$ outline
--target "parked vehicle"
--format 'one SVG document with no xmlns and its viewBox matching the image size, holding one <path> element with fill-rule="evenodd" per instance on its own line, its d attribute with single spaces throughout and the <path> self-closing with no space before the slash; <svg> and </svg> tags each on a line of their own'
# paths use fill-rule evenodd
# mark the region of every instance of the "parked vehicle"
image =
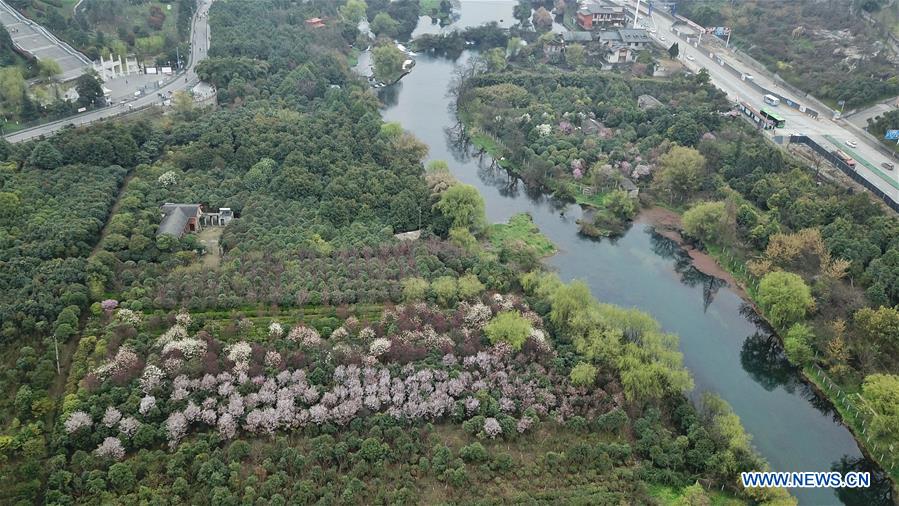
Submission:
<svg viewBox="0 0 899 506">
<path fill-rule="evenodd" d="M 844 143 L 848 146 L 852 148 L 857 148 L 857 144 L 856 142 L 851 140 L 848 140 Z"/>
<path fill-rule="evenodd" d="M 768 94 L 767 93 L 764 97 L 764 102 L 769 105 L 774 106 L 778 106 L 780 102 L 779 98 L 775 96 Z"/>
<path fill-rule="evenodd" d="M 893 163 L 889 162 L 884 162 L 880 165 L 884 168 L 891 171 L 894 170 L 895 167 Z"/>
</svg>

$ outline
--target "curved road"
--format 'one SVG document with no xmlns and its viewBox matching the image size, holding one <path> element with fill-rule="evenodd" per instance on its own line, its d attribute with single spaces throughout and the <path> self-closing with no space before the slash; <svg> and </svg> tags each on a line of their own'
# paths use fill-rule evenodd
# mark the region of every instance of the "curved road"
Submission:
<svg viewBox="0 0 899 506">
<path fill-rule="evenodd" d="M 98 109 L 14 133 L 4 137 L 10 142 L 19 142 L 51 134 L 69 125 L 76 126 L 86 125 L 107 118 L 120 115 L 154 105 L 161 104 L 162 99 L 156 94 L 186 90 L 197 84 L 199 80 L 195 72 L 196 64 L 207 57 L 210 39 L 210 33 L 208 23 L 208 12 L 213 0 L 199 0 L 197 10 L 192 20 L 191 33 L 191 52 L 188 67 L 171 81 L 157 90 L 152 94 L 142 96 L 125 104 L 117 104 Z"/>
</svg>

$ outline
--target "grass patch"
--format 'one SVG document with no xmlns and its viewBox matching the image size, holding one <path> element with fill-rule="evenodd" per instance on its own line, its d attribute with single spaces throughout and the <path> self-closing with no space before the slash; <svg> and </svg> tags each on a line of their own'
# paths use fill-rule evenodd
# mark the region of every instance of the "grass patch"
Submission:
<svg viewBox="0 0 899 506">
<path fill-rule="evenodd" d="M 651 484 L 649 487 L 649 492 L 651 496 L 658 500 L 661 504 L 674 506 L 687 503 L 681 502 L 683 498 L 684 490 L 658 484 Z M 714 506 L 741 506 L 748 503 L 725 493 L 719 491 L 707 490 L 706 492 L 711 501 L 710 504 Z"/>
<path fill-rule="evenodd" d="M 512 216 L 507 224 L 495 224 L 491 226 L 489 232 L 490 240 L 495 249 L 499 249 L 508 244 L 514 242 L 522 242 L 539 252 L 541 256 L 547 256 L 553 254 L 556 250 L 555 245 L 540 232 L 538 227 L 534 224 L 529 214 L 522 213 Z"/>
</svg>

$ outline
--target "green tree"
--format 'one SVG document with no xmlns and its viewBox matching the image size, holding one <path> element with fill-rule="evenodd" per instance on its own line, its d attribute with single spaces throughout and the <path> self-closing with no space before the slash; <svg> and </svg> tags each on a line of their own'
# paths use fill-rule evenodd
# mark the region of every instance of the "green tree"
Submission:
<svg viewBox="0 0 899 506">
<path fill-rule="evenodd" d="M 494 72 L 502 71 L 507 67 L 506 52 L 503 48 L 492 48 L 484 53 L 483 57 L 489 71 Z"/>
<path fill-rule="evenodd" d="M 706 161 L 702 154 L 693 148 L 678 146 L 673 146 L 666 154 L 660 157 L 659 164 L 660 169 L 654 178 L 653 185 L 660 192 L 668 195 L 670 202 L 680 202 L 688 198 L 700 188 L 702 183 L 703 171 Z"/>
<path fill-rule="evenodd" d="M 95 74 L 91 73 L 85 73 L 76 80 L 76 90 L 79 96 L 77 102 L 80 107 L 87 107 L 101 104 L 104 95 L 101 82 Z"/>
<path fill-rule="evenodd" d="M 51 79 L 58 75 L 62 73 L 61 67 L 55 60 L 51 59 L 43 59 L 38 61 L 38 73 L 41 78 L 46 79 Z"/>
<path fill-rule="evenodd" d="M 685 212 L 682 219 L 684 228 L 687 234 L 700 240 L 707 244 L 720 244 L 723 238 L 727 224 L 727 214 L 725 202 L 702 202 L 695 205 Z"/>
<path fill-rule="evenodd" d="M 63 155 L 48 141 L 42 141 L 35 146 L 28 158 L 28 163 L 30 166 L 45 170 L 54 169 L 62 165 L 63 161 Z"/>
<path fill-rule="evenodd" d="M 23 101 L 26 96 L 27 85 L 21 70 L 17 65 L 8 67 L 0 68 L 0 103 L 2 103 L 4 110 L 16 114 L 20 113 Z"/>
<path fill-rule="evenodd" d="M 379 12 L 373 19 L 370 24 L 370 28 L 376 35 L 391 38 L 396 37 L 399 29 L 399 23 L 395 20 L 386 12 Z"/>
<path fill-rule="evenodd" d="M 486 226 L 485 204 L 483 198 L 474 186 L 463 184 L 457 184 L 442 192 L 440 200 L 433 206 L 451 221 L 453 227 L 464 227 L 475 233 L 482 231 Z"/>
<path fill-rule="evenodd" d="M 571 44 L 565 48 L 565 57 L 566 61 L 570 66 L 577 67 L 583 65 L 586 60 L 586 50 L 584 46 L 580 44 Z"/>
<path fill-rule="evenodd" d="M 859 333 L 861 338 L 857 344 L 860 347 L 874 348 L 875 353 L 884 355 L 895 361 L 899 351 L 899 309 L 887 307 L 881 307 L 877 309 L 869 308 L 863 308 L 857 311 L 853 316 L 855 327 Z"/>
<path fill-rule="evenodd" d="M 458 295 L 461 300 L 470 300 L 480 295 L 484 291 L 485 287 L 481 282 L 476 275 L 470 273 L 463 276 L 458 279 Z"/>
<path fill-rule="evenodd" d="M 899 436 L 899 376 L 888 374 L 874 374 L 865 378 L 863 386 L 863 396 L 877 415 L 871 419 L 870 427 L 876 435 L 887 438 L 891 441 L 895 441 Z"/>
<path fill-rule="evenodd" d="M 685 488 L 683 494 L 677 501 L 676 506 L 711 506 L 711 500 L 702 485 L 697 482 L 692 485 Z"/>
<path fill-rule="evenodd" d="M 403 293 L 403 299 L 408 302 L 421 301 L 425 299 L 429 290 L 430 286 L 427 280 L 417 277 L 410 278 L 407 278 L 402 281 Z"/>
<path fill-rule="evenodd" d="M 792 362 L 798 365 L 802 365 L 806 364 L 812 360 L 815 355 L 810 343 L 814 340 L 814 335 L 811 329 L 808 325 L 801 323 L 796 323 L 790 327 L 784 339 L 784 346 L 786 354 Z"/>
<path fill-rule="evenodd" d="M 532 329 L 531 325 L 525 318 L 515 311 L 505 311 L 500 313 L 495 317 L 485 326 L 484 332 L 492 344 L 503 342 L 508 343 L 514 350 L 519 351 L 530 334 Z"/>
<path fill-rule="evenodd" d="M 569 376 L 574 385 L 588 387 L 593 385 L 596 379 L 597 369 L 592 364 L 585 362 L 579 362 L 571 371 Z"/>
<path fill-rule="evenodd" d="M 449 276 L 441 276 L 434 280 L 430 287 L 435 297 L 440 305 L 448 306 L 456 300 L 458 289 L 456 278 Z"/>
<path fill-rule="evenodd" d="M 367 3 L 363 0 L 347 0 L 346 4 L 340 8 L 340 13 L 343 18 L 353 23 L 357 23 L 366 15 Z"/>
<path fill-rule="evenodd" d="M 677 58 L 679 54 L 679 44 L 676 42 L 669 47 L 668 52 L 671 58 Z"/>
<path fill-rule="evenodd" d="M 375 47 L 372 54 L 374 75 L 379 81 L 386 82 L 391 82 L 399 77 L 403 64 L 406 59 L 406 55 L 390 42 L 385 42 Z"/>
<path fill-rule="evenodd" d="M 630 220 L 634 218 L 638 211 L 638 202 L 633 198 L 625 190 L 614 190 L 605 197 L 603 203 L 607 210 L 620 220 Z"/>
<path fill-rule="evenodd" d="M 791 325 L 803 319 L 809 311 L 814 308 L 814 301 L 809 288 L 799 275 L 782 271 L 767 273 L 762 279 L 759 285 L 759 301 L 769 319 L 777 326 L 783 328 Z"/>
</svg>

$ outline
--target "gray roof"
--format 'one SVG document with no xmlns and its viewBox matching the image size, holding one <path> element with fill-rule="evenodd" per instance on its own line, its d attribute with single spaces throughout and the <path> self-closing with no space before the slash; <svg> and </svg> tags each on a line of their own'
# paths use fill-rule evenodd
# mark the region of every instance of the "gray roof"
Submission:
<svg viewBox="0 0 899 506">
<path fill-rule="evenodd" d="M 652 41 L 645 29 L 629 29 L 626 28 L 622 29 L 601 31 L 597 34 L 597 38 L 601 41 L 611 43 L 615 42 L 624 43 L 641 43 L 648 44 L 652 42 Z"/>
<path fill-rule="evenodd" d="M 624 190 L 628 191 L 632 191 L 639 190 L 635 183 L 626 177 L 622 177 L 620 181 L 620 185 Z"/>
<path fill-rule="evenodd" d="M 607 2 L 592 1 L 585 4 L 578 11 L 585 14 L 620 13 L 624 12 L 624 8 Z"/>
<path fill-rule="evenodd" d="M 160 207 L 164 215 L 157 231 L 157 236 L 165 234 L 172 235 L 179 238 L 183 233 L 184 229 L 187 224 L 190 217 L 194 217 L 200 214 L 200 204 L 179 204 L 167 203 Z"/>
<path fill-rule="evenodd" d="M 567 31 L 562 33 L 562 39 L 566 42 L 589 42 L 593 40 L 593 36 L 591 32 L 577 31 Z"/>
<path fill-rule="evenodd" d="M 650 43 L 652 40 L 645 29 L 623 28 L 618 30 L 620 37 L 623 42 L 635 42 Z"/>
</svg>

